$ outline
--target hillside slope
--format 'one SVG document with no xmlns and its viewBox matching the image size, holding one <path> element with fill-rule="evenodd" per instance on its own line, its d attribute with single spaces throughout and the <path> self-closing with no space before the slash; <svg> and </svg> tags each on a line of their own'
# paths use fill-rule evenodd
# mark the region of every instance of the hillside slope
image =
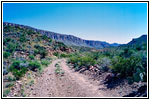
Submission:
<svg viewBox="0 0 150 100">
<path fill-rule="evenodd" d="M 120 45 L 116 43 L 110 44 L 106 42 L 100 41 L 89 40 L 85 40 L 75 36 L 71 35 L 60 34 L 58 33 L 47 31 L 34 28 L 33 28 L 29 26 L 22 25 L 11 23 L 4 22 L 3 25 L 5 26 L 9 25 L 10 26 L 15 26 L 19 27 L 26 28 L 33 30 L 36 32 L 38 32 L 47 36 L 55 40 L 60 41 L 68 45 L 82 46 L 94 48 L 102 48 L 109 47 L 118 46 Z"/>
</svg>

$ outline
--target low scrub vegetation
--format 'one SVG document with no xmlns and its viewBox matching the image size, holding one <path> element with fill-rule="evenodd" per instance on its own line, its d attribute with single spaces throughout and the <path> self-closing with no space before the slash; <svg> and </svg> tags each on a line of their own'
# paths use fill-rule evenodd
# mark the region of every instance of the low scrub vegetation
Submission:
<svg viewBox="0 0 150 100">
<path fill-rule="evenodd" d="M 115 75 L 119 74 L 120 76 L 120 78 L 124 78 L 129 80 L 130 83 L 142 81 L 146 82 L 147 76 L 147 55 L 145 45 L 142 45 L 140 49 L 138 47 L 138 50 L 136 45 L 130 47 L 128 46 L 124 46 L 116 48 L 110 48 L 100 52 L 81 52 L 77 54 L 77 53 L 73 56 L 69 57 L 68 63 L 72 64 L 76 71 L 78 71 L 83 68 L 89 69 L 90 66 L 95 66 L 100 70 L 105 72 L 108 71 L 114 73 Z"/>
<path fill-rule="evenodd" d="M 50 61 L 46 59 L 42 59 L 41 62 L 42 65 L 47 66 L 50 64 Z"/>
<path fill-rule="evenodd" d="M 62 71 L 61 66 L 57 63 L 56 65 L 55 63 L 56 70 L 55 68 L 55 73 L 60 75 L 64 75 L 64 71 Z"/>
</svg>

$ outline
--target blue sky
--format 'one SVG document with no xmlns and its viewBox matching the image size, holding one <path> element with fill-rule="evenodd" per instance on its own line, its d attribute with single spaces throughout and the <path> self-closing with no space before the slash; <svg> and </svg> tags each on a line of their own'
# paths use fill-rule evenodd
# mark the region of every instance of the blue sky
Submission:
<svg viewBox="0 0 150 100">
<path fill-rule="evenodd" d="M 84 39 L 93 40 L 108 41 L 106 42 L 113 43 L 115 42 L 120 43 L 125 43 L 130 42 L 132 38 L 136 38 L 144 34 L 147 34 L 147 3 L 3 3 L 3 21 L 6 22 L 10 22 L 19 24 L 28 25 L 37 28 L 50 31 L 77 36 Z"/>
</svg>

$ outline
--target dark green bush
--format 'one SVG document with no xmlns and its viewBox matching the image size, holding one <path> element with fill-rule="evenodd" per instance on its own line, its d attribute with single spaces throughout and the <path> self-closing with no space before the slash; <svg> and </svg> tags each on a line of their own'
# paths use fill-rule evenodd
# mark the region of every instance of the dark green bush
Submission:
<svg viewBox="0 0 150 100">
<path fill-rule="evenodd" d="M 6 96 L 10 93 L 10 89 L 6 89 L 4 90 L 3 91 L 3 97 L 8 97 Z"/>
<path fill-rule="evenodd" d="M 66 58 L 64 57 L 69 57 L 69 55 L 64 53 L 59 55 L 61 56 L 60 57 Z"/>
<path fill-rule="evenodd" d="M 24 35 L 23 33 L 20 37 L 20 42 L 26 42 L 27 41 L 25 33 Z"/>
<path fill-rule="evenodd" d="M 6 43 L 10 42 L 12 39 L 8 37 L 3 40 L 3 44 L 6 45 Z"/>
<path fill-rule="evenodd" d="M 17 80 L 24 76 L 24 75 L 27 71 L 27 68 L 23 67 L 21 67 L 20 70 L 16 69 L 15 68 L 11 71 L 16 78 Z"/>
<path fill-rule="evenodd" d="M 38 50 L 36 48 L 34 51 L 34 55 L 38 54 Z"/>
<path fill-rule="evenodd" d="M 35 59 L 34 55 L 29 55 L 29 57 L 31 60 Z"/>
<path fill-rule="evenodd" d="M 59 55 L 59 53 L 58 52 L 54 52 L 53 55 L 58 57 Z"/>
<path fill-rule="evenodd" d="M 46 49 L 42 48 L 44 49 L 40 49 L 39 52 L 41 56 L 41 58 L 45 58 L 46 55 L 47 57 L 48 51 L 47 53 Z"/>
<path fill-rule="evenodd" d="M 46 57 L 48 53 L 46 49 L 43 47 L 37 44 L 33 46 L 38 50 L 38 52 L 41 56 L 41 58 L 45 58 L 45 55 Z"/>
<path fill-rule="evenodd" d="M 15 60 L 12 64 L 9 69 L 10 71 L 10 73 L 11 71 L 17 80 L 24 76 L 24 75 L 27 71 L 28 70 L 27 67 L 24 67 L 20 65 L 21 61 L 17 60 Z"/>
<path fill-rule="evenodd" d="M 49 39 L 46 35 L 42 35 L 42 39 L 45 40 Z"/>
<path fill-rule="evenodd" d="M 34 61 L 30 61 L 29 64 L 29 69 L 33 71 L 35 71 L 35 69 L 40 69 L 41 68 L 41 64 L 36 60 Z"/>
<path fill-rule="evenodd" d="M 142 69 L 141 60 L 139 57 L 135 57 L 131 56 L 130 58 L 117 57 L 112 60 L 112 70 L 117 73 L 120 73 L 122 77 L 134 77 L 134 76 L 138 77 L 139 73 L 140 74 L 142 70 L 141 67 Z M 140 71 L 136 71 L 139 70 L 140 69 Z"/>
<path fill-rule="evenodd" d="M 16 44 L 15 44 L 11 42 L 7 45 L 7 51 L 11 53 L 15 51 L 16 47 Z"/>
<path fill-rule="evenodd" d="M 48 66 L 50 63 L 48 60 L 44 59 L 42 59 L 41 62 L 42 65 Z"/>
<path fill-rule="evenodd" d="M 13 70 L 13 68 L 20 70 L 21 66 L 20 65 L 21 61 L 17 60 L 15 60 L 12 64 L 10 68 L 10 70 Z"/>
<path fill-rule="evenodd" d="M 33 34 L 37 33 L 32 30 L 28 30 L 27 34 L 29 35 Z"/>
<path fill-rule="evenodd" d="M 4 50 L 3 55 L 4 56 L 2 57 L 7 58 L 11 55 L 10 54 L 9 52 L 5 52 Z"/>
</svg>

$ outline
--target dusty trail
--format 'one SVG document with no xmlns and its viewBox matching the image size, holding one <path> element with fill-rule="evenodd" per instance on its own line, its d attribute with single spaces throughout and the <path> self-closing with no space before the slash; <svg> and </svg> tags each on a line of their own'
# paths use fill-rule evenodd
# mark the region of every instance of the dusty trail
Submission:
<svg viewBox="0 0 150 100">
<path fill-rule="evenodd" d="M 88 79 L 85 75 L 81 74 L 78 73 L 71 70 L 70 69 L 67 65 L 65 59 L 58 59 L 54 61 L 44 70 L 44 71 L 42 75 L 36 79 L 36 83 L 29 89 L 27 91 L 27 96 L 32 97 L 107 97 L 114 96 L 110 93 L 111 94 L 105 93 L 103 90 L 99 90 L 100 86 L 101 87 L 103 86 L 98 85 L 98 83 Z M 55 64 L 57 63 L 60 62 L 59 64 L 61 68 L 64 72 L 64 76 L 62 76 L 55 74 L 55 68 L 56 70 Z"/>
</svg>

